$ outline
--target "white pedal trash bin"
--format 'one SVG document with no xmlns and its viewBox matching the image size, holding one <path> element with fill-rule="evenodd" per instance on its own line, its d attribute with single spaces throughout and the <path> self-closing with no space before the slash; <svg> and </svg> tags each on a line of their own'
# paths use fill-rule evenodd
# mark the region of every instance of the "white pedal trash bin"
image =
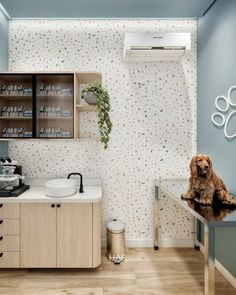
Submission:
<svg viewBox="0 0 236 295">
<path fill-rule="evenodd" d="M 123 222 L 117 219 L 112 219 L 114 220 L 109 221 L 107 225 L 107 257 L 108 259 L 116 264 L 120 264 L 126 257 L 125 240 L 125 226 Z"/>
</svg>

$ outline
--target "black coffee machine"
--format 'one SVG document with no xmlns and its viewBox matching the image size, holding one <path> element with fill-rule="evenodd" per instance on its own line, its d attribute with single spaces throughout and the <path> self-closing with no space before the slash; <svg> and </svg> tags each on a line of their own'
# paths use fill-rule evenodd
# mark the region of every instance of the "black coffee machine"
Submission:
<svg viewBox="0 0 236 295">
<path fill-rule="evenodd" d="M 24 192 L 29 189 L 30 186 L 23 183 L 24 176 L 22 174 L 22 166 L 16 164 L 18 163 L 8 157 L 4 158 L 0 157 L 0 162 L 2 166 L 2 173 L 0 176 L 0 198 L 3 197 L 16 197 L 23 193 Z"/>
</svg>

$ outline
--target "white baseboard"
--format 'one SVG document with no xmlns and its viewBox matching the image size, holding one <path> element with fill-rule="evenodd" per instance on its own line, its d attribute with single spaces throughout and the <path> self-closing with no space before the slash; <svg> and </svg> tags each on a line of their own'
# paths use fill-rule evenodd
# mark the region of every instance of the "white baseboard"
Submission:
<svg viewBox="0 0 236 295">
<path fill-rule="evenodd" d="M 228 282 L 236 289 L 236 278 L 221 264 L 216 258 L 215 262 L 215 266 L 219 272 L 223 275 Z"/>
<path fill-rule="evenodd" d="M 231 285 L 236 289 L 236 278 L 221 264 L 216 258 L 215 261 L 215 265 L 216 269 L 220 272 Z M 200 250 L 203 254 L 205 253 L 205 249 L 203 245 L 201 243 L 200 246 Z"/>
<path fill-rule="evenodd" d="M 192 239 L 164 239 L 159 241 L 159 247 L 169 247 L 180 248 L 178 247 L 185 248 L 193 248 L 194 246 L 194 240 Z"/>
<path fill-rule="evenodd" d="M 205 254 L 205 249 L 203 245 L 203 243 L 202 245 L 199 241 L 200 251 L 203 253 L 201 254 Z"/>
<path fill-rule="evenodd" d="M 180 247 L 187 248 L 194 247 L 194 240 L 185 239 L 187 240 L 175 239 L 163 239 L 162 241 L 161 239 L 158 245 L 160 247 Z M 145 248 L 145 247 L 149 248 L 153 248 L 154 246 L 154 240 L 152 239 L 144 240 L 138 239 L 134 239 L 136 240 L 126 240 L 126 247 L 131 248 Z M 106 247 L 106 241 L 104 238 L 102 241 L 102 247 Z"/>
</svg>

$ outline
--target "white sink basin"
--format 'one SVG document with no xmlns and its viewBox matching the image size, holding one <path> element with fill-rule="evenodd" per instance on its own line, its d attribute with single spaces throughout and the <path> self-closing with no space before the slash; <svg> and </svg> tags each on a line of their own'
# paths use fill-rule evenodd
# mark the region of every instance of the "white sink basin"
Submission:
<svg viewBox="0 0 236 295">
<path fill-rule="evenodd" d="M 45 184 L 46 190 L 46 195 L 52 197 L 56 197 L 60 198 L 69 196 L 75 194 L 77 191 L 77 181 L 74 179 L 54 179 L 49 181 L 48 180 Z"/>
</svg>

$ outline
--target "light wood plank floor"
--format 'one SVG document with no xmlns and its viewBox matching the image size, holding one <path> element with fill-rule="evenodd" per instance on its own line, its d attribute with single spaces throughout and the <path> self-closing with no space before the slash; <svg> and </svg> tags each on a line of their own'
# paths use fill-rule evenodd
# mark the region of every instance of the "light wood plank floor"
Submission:
<svg viewBox="0 0 236 295">
<path fill-rule="evenodd" d="M 108 261 L 103 254 L 102 264 L 97 270 L 45 269 L 15 270 L 0 270 L 0 295 L 86 295 L 90 294 L 103 295 L 113 294 L 118 295 L 194 295 L 203 295 L 203 255 L 199 252 L 193 249 L 161 249 L 158 251 L 148 248 L 141 249 L 128 249 L 128 259 L 119 265 L 115 265 Z M 236 291 L 217 271 L 216 280 L 217 295 L 236 295 Z"/>
</svg>

